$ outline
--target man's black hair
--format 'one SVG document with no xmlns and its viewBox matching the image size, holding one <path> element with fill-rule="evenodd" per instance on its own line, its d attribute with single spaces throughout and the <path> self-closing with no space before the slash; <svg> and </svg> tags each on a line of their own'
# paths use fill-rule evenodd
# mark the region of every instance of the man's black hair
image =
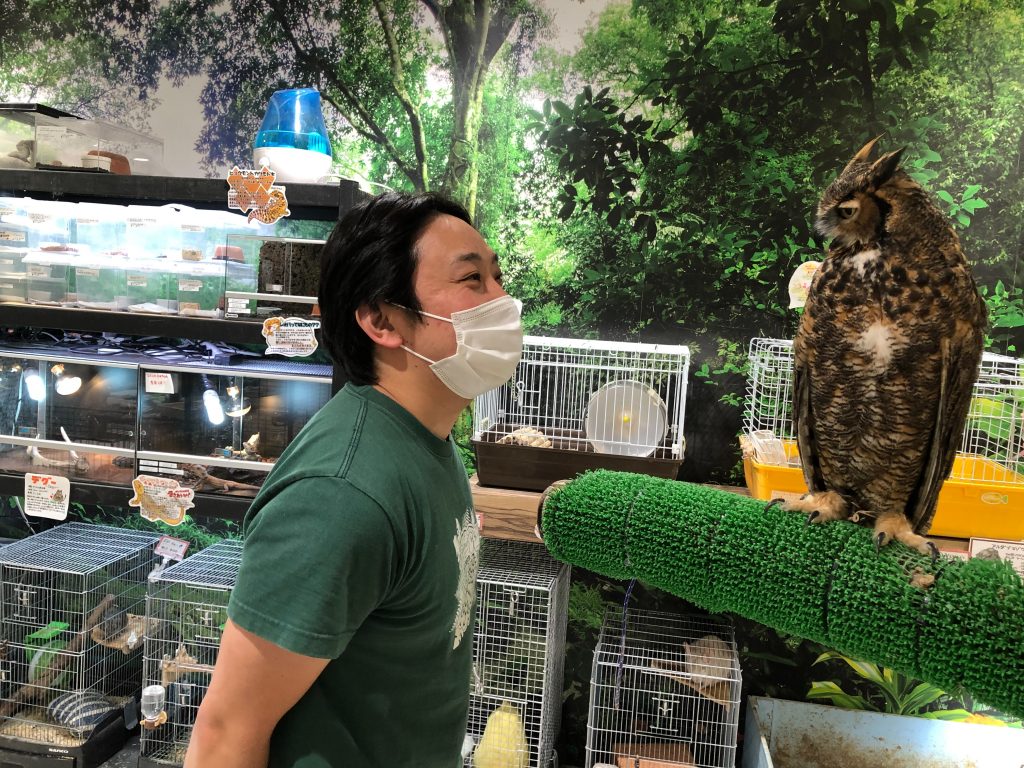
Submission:
<svg viewBox="0 0 1024 768">
<path fill-rule="evenodd" d="M 388 301 L 417 311 L 422 308 L 413 290 L 413 278 L 417 262 L 416 242 L 433 219 L 442 214 L 451 215 L 473 225 L 468 212 L 459 204 L 437 193 L 407 194 L 390 192 L 367 200 L 347 212 L 334 228 L 323 250 L 319 294 L 323 340 L 327 350 L 334 361 L 354 384 L 374 384 L 378 380 L 375 368 L 374 344 L 356 322 L 355 310 L 364 303 L 375 308 Z"/>
</svg>

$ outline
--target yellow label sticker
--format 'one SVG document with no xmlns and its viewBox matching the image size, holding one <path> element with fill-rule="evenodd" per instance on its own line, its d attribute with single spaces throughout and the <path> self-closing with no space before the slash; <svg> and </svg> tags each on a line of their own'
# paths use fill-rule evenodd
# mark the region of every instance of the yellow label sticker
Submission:
<svg viewBox="0 0 1024 768">
<path fill-rule="evenodd" d="M 147 520 L 162 522 L 172 526 L 177 526 L 183 522 L 187 510 L 194 507 L 194 489 L 181 487 L 177 481 L 172 479 L 139 474 L 132 482 L 133 496 L 128 502 L 129 506 L 139 508 L 142 517 Z"/>
</svg>

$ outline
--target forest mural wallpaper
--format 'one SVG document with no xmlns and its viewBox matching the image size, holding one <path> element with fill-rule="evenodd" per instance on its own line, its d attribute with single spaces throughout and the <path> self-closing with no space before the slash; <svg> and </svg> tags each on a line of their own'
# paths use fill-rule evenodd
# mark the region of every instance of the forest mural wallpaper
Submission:
<svg viewBox="0 0 1024 768">
<path fill-rule="evenodd" d="M 904 168 L 933 194 L 957 230 L 989 307 L 989 349 L 1020 357 L 1024 349 L 1024 0 L 391 0 L 350 0 L 307 4 L 270 0 L 166 0 L 157 4 L 127 0 L 30 0 L 0 9 L 0 101 L 34 101 L 146 130 L 169 141 L 165 165 L 215 176 L 251 157 L 251 145 L 269 95 L 278 88 L 308 86 L 320 89 L 339 176 L 357 179 L 368 190 L 441 190 L 464 202 L 503 261 L 509 292 L 524 300 L 528 333 L 690 345 L 693 356 L 682 479 L 742 485 L 738 436 L 742 418 L 747 344 L 755 336 L 792 337 L 798 318 L 786 292 L 789 277 L 801 262 L 821 259 L 825 243 L 812 227 L 816 199 L 853 153 L 875 135 L 884 151 L 905 146 Z M 980 706 L 937 690 L 905 702 L 912 683 L 828 656 L 828 650 L 740 621 L 746 692 L 825 699 L 845 706 L 926 712 L 950 708 L 974 719 Z M 622 600 L 623 586 L 577 573 L 572 592 L 565 717 L 559 752 L 565 765 L 582 764 L 590 654 L 603 605 Z M 675 598 L 639 589 L 633 599 L 645 607 L 680 608 Z"/>
</svg>

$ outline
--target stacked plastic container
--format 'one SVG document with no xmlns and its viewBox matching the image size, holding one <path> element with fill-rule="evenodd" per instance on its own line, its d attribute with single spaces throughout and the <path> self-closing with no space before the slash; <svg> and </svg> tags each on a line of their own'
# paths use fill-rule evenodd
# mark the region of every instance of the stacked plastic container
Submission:
<svg viewBox="0 0 1024 768">
<path fill-rule="evenodd" d="M 118 311 L 210 317 L 223 317 L 225 288 L 248 289 L 256 284 L 256 266 L 232 259 L 226 240 L 231 235 L 267 233 L 268 228 L 257 223 L 248 224 L 243 216 L 220 211 L 197 210 L 177 205 L 160 206 L 80 204 L 0 197 L 0 301 L 30 303 Z"/>
</svg>

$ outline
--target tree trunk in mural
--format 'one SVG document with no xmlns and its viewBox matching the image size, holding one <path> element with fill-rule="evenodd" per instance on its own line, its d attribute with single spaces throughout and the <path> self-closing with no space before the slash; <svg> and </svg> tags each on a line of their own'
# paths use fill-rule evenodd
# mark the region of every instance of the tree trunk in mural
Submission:
<svg viewBox="0 0 1024 768">
<path fill-rule="evenodd" d="M 372 0 L 381 22 L 387 46 L 391 67 L 393 88 L 409 121 L 416 161 L 412 180 L 418 192 L 428 189 L 430 179 L 427 161 L 425 132 L 418 107 L 413 101 L 406 85 L 401 52 L 391 20 L 383 6 L 383 0 Z"/>
<path fill-rule="evenodd" d="M 454 124 L 446 166 L 439 188 L 467 206 L 471 216 L 476 214 L 477 154 L 479 130 L 481 125 L 484 82 L 489 66 L 505 41 L 519 16 L 526 10 L 528 4 L 514 0 L 493 3 L 489 0 L 453 0 L 445 6 L 433 0 L 421 0 L 436 19 L 444 38 L 449 58 L 453 92 Z"/>
</svg>

